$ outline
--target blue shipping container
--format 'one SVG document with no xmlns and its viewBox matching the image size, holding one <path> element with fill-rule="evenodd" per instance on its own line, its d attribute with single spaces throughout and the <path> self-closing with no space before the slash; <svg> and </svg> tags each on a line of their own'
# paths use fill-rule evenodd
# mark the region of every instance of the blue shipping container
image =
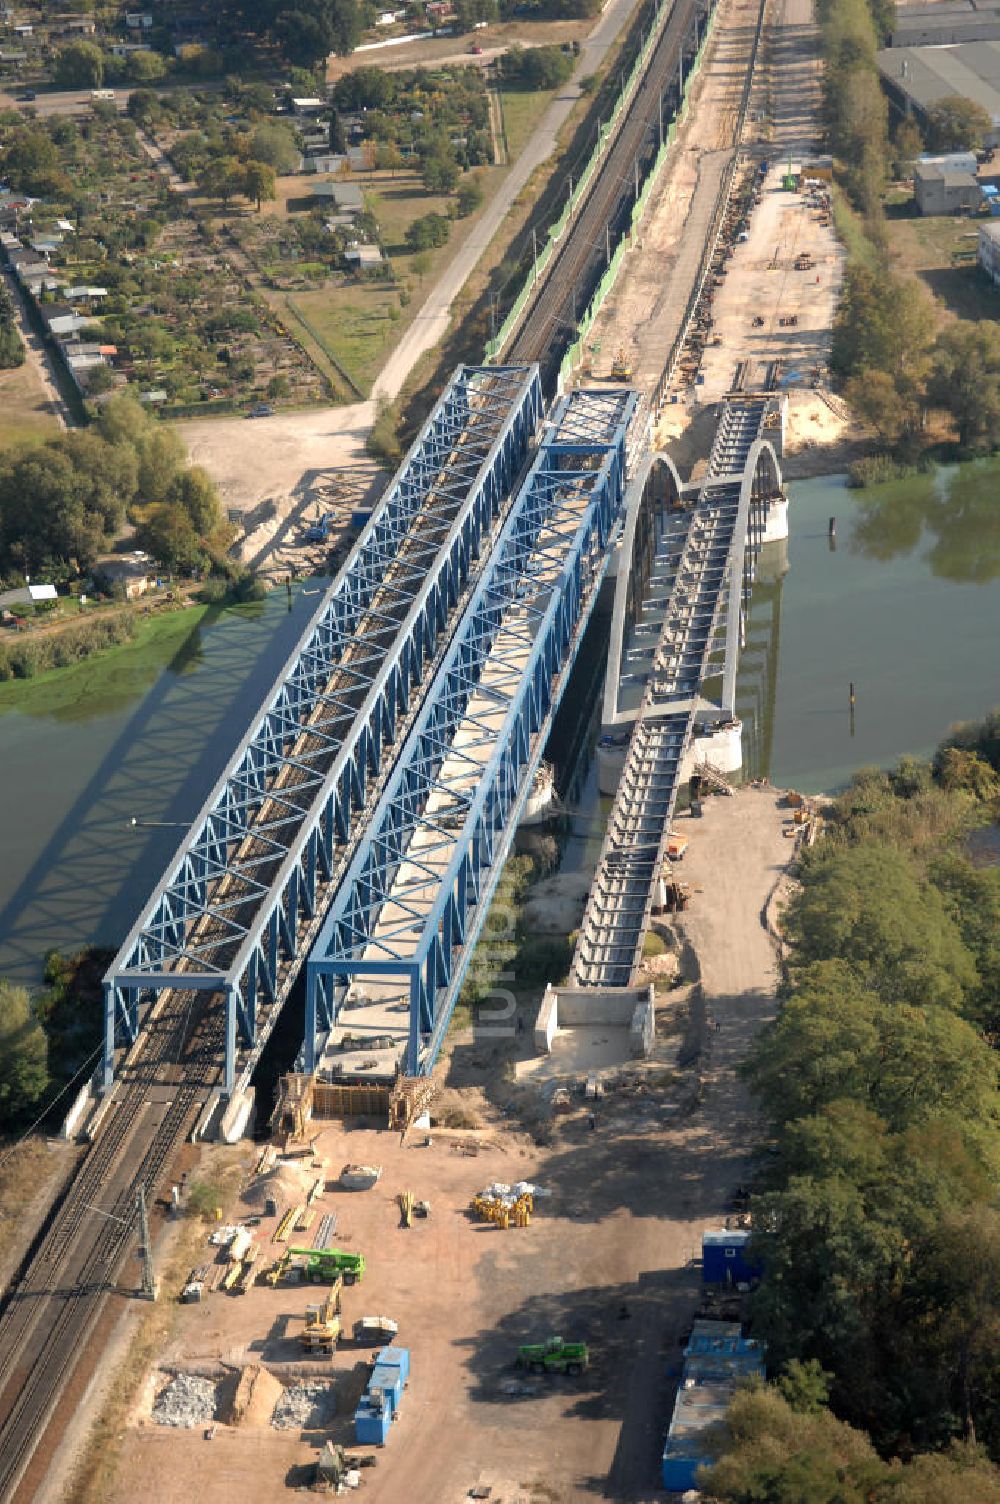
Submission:
<svg viewBox="0 0 1000 1504">
<path fill-rule="evenodd" d="M 404 1384 L 408 1381 L 410 1370 L 410 1358 L 409 1349 L 400 1346 L 390 1345 L 382 1348 L 377 1354 L 376 1363 L 387 1367 L 395 1367 L 400 1370 Z"/>
<path fill-rule="evenodd" d="M 388 1367 L 377 1363 L 369 1380 L 368 1391 L 369 1395 L 383 1394 L 392 1415 L 397 1414 L 401 1402 L 404 1385 L 400 1370 L 394 1367 Z"/>
<path fill-rule="evenodd" d="M 361 1400 L 355 1413 L 355 1435 L 357 1444 L 374 1445 L 383 1445 L 387 1438 L 391 1424 L 391 1413 L 390 1406 L 379 1403 L 379 1397 L 366 1394 Z"/>
<path fill-rule="evenodd" d="M 752 1282 L 761 1273 L 758 1265 L 747 1258 L 747 1247 L 750 1237 L 749 1229 L 707 1230 L 702 1237 L 703 1261 L 703 1279 L 704 1283 L 734 1285 Z"/>
</svg>

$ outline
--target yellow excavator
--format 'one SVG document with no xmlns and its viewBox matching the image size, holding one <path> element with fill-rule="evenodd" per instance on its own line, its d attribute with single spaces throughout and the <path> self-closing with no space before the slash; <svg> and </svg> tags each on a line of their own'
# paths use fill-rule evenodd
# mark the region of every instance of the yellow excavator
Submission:
<svg viewBox="0 0 1000 1504">
<path fill-rule="evenodd" d="M 623 344 L 618 350 L 611 367 L 611 380 L 629 382 L 633 375 L 633 365 L 626 352 Z"/>
<path fill-rule="evenodd" d="M 340 1318 L 342 1281 L 339 1277 L 331 1287 L 324 1301 L 320 1304 L 311 1304 L 306 1307 L 305 1324 L 299 1341 L 309 1354 L 332 1356 L 341 1334 L 342 1327 Z"/>
</svg>

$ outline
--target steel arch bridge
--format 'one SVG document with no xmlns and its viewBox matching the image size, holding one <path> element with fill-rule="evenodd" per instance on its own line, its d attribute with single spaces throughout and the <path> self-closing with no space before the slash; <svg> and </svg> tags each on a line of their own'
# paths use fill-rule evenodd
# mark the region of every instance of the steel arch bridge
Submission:
<svg viewBox="0 0 1000 1504">
<path fill-rule="evenodd" d="M 783 502 L 781 473 L 775 449 L 764 435 L 773 407 L 773 398 L 731 400 L 723 411 L 698 499 L 679 525 L 682 547 L 672 566 L 669 600 L 648 666 L 597 870 L 571 965 L 573 983 L 585 987 L 629 987 L 639 966 L 656 887 L 667 864 L 666 848 L 683 766 L 697 741 L 700 694 L 705 679 L 718 673 L 718 638 L 722 637 L 722 702 L 717 720 L 725 724 L 734 720 L 736 671 L 745 633 L 754 572 L 772 504 Z M 635 478 L 626 503 L 631 513 L 646 509 L 651 515 L 645 529 L 652 538 L 662 521 L 660 498 L 677 480 L 664 457 L 653 455 Z M 629 577 L 619 569 L 614 612 L 625 614 L 635 597 Z M 634 547 L 622 560 L 632 567 L 646 555 Z M 631 535 L 641 538 L 644 530 L 636 516 Z M 608 673 L 616 674 L 614 657 Z"/>
</svg>

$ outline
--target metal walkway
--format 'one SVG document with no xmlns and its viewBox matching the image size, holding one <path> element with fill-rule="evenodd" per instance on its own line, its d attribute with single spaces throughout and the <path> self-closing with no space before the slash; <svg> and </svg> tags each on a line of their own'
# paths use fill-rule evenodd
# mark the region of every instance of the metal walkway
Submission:
<svg viewBox="0 0 1000 1504">
<path fill-rule="evenodd" d="M 681 763 L 691 744 L 702 683 L 708 674 L 721 625 L 730 636 L 732 597 L 745 609 L 773 479 L 766 466 L 759 485 L 754 452 L 759 452 L 768 410 L 766 402 L 742 402 L 725 407 L 686 540 L 616 795 L 573 959 L 572 983 L 586 987 L 628 987 L 638 969 L 656 887 L 668 861 L 666 850 L 680 779 Z M 738 616 L 735 631 L 742 631 L 742 616 Z"/>
<path fill-rule="evenodd" d="M 431 1069 L 510 844 L 568 674 L 608 561 L 607 544 L 624 492 L 625 441 L 637 396 L 628 390 L 575 392 L 557 405 L 536 459 L 465 611 L 308 961 L 304 1069 L 327 1068 L 348 1079 L 357 1068 L 393 1074 L 405 1046 L 408 1075 Z"/>
<path fill-rule="evenodd" d="M 297 956 L 311 941 L 365 823 L 368 811 L 421 700 L 430 670 L 446 646 L 449 628 L 472 586 L 525 463 L 543 410 L 536 367 L 459 367 L 266 700 L 261 714 L 242 741 L 105 977 L 105 1085 L 113 1080 L 116 1046 L 136 1041 L 141 1018 L 164 994 L 177 989 L 217 995 L 226 1018 L 224 1088 L 229 1093 L 251 1067 L 269 1033 L 296 971 Z"/>
</svg>

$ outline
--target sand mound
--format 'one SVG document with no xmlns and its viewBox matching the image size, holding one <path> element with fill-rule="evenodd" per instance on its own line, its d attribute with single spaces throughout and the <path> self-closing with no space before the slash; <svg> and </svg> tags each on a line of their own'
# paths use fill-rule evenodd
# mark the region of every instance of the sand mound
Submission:
<svg viewBox="0 0 1000 1504">
<path fill-rule="evenodd" d="M 274 1410 L 284 1391 L 282 1384 L 267 1370 L 257 1363 L 243 1368 L 231 1398 L 226 1406 L 223 1418 L 230 1425 L 267 1426 Z"/>
<path fill-rule="evenodd" d="M 316 1171 L 312 1169 L 301 1169 L 291 1164 L 283 1163 L 254 1178 L 242 1194 L 242 1199 L 246 1203 L 262 1207 L 268 1198 L 272 1198 L 280 1208 L 304 1202 L 316 1178 Z"/>
</svg>

